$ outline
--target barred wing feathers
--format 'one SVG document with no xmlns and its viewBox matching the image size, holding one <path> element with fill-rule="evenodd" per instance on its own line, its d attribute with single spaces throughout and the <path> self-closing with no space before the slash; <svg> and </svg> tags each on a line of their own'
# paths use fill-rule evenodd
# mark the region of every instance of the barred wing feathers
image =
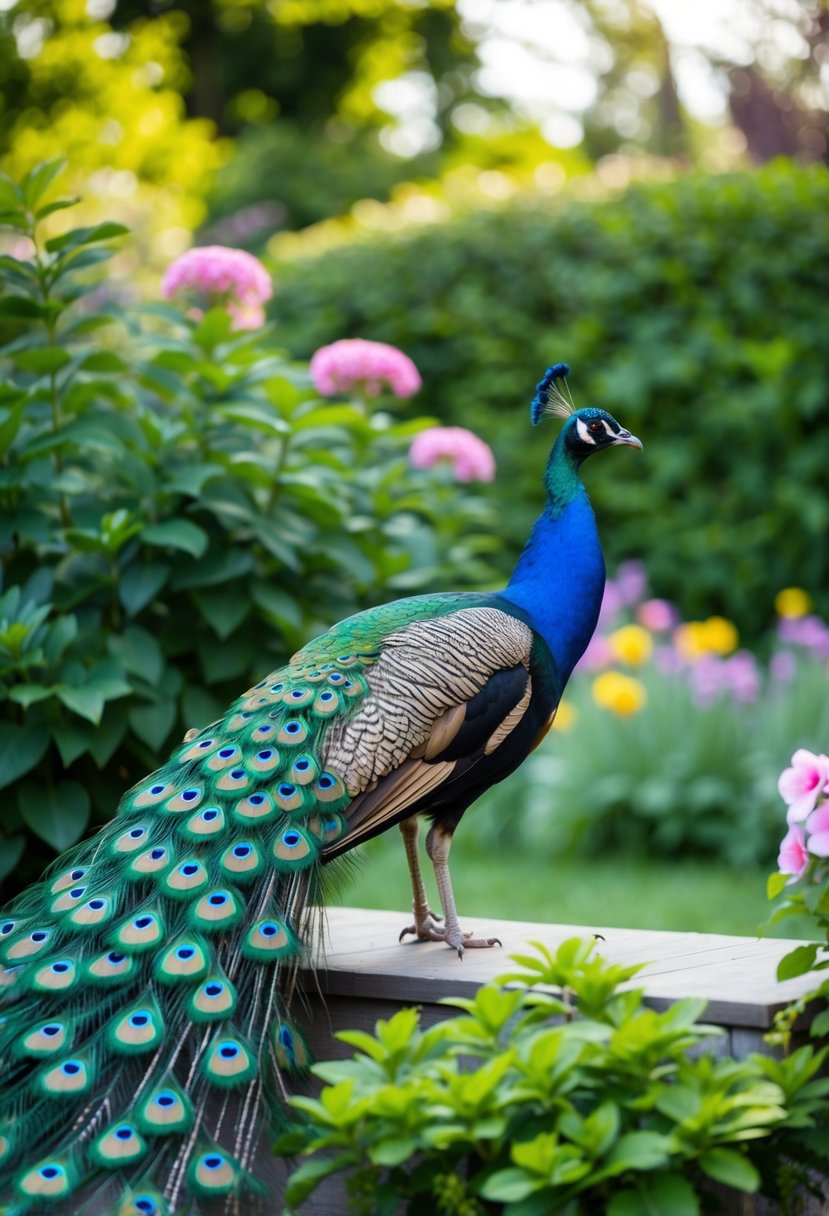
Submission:
<svg viewBox="0 0 829 1216">
<path fill-rule="evenodd" d="M 526 624 L 499 609 L 486 606 L 461 609 L 446 616 L 414 622 L 384 638 L 376 661 L 366 670 L 367 694 L 353 715 L 334 722 L 323 743 L 327 763 L 342 774 L 353 800 L 344 812 L 348 828 L 334 851 L 338 852 L 387 827 L 437 788 L 456 778 L 484 755 L 490 754 L 508 735 L 528 709 L 532 693 L 529 668 L 533 634 Z"/>
</svg>

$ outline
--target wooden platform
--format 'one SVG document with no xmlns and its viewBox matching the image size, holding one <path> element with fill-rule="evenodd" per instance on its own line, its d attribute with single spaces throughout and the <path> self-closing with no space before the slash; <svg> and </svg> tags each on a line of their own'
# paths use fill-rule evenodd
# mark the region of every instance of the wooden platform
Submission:
<svg viewBox="0 0 829 1216">
<path fill-rule="evenodd" d="M 340 1053 L 330 1031 L 351 1026 L 370 1028 L 378 1017 L 388 1017 L 397 1008 L 413 1003 L 422 1007 L 425 1025 L 452 1013 L 438 1003 L 443 996 L 472 994 L 482 984 L 512 967 L 509 954 L 526 950 L 527 943 L 536 939 L 553 951 L 564 939 L 602 934 L 596 948 L 609 962 L 645 965 L 631 984 L 645 988 L 647 1005 L 660 1010 L 682 997 L 701 996 L 708 1002 L 704 1020 L 722 1027 L 726 1034 L 717 1042 L 722 1053 L 742 1057 L 751 1051 L 764 1050 L 763 1034 L 772 1025 L 774 1014 L 815 985 L 808 975 L 780 984 L 775 979 L 777 963 L 798 942 L 719 935 L 547 924 L 497 920 L 468 925 L 480 933 L 500 937 L 502 948 L 467 951 L 462 961 L 442 943 L 398 942 L 398 934 L 407 921 L 405 913 L 334 907 L 327 912 L 327 941 L 316 972 L 303 972 L 302 984 L 306 994 L 320 993 L 325 1003 L 315 1001 L 313 1047 L 318 1058 Z"/>
</svg>

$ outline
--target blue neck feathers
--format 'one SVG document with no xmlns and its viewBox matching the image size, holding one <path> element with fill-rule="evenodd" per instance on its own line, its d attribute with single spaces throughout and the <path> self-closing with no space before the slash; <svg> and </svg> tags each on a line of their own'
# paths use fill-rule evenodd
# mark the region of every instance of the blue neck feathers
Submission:
<svg viewBox="0 0 829 1216">
<path fill-rule="evenodd" d="M 503 596 L 526 612 L 530 623 L 543 637 L 553 654 L 562 688 L 584 651 L 596 627 L 605 583 L 605 567 L 592 508 L 578 473 L 580 461 L 568 452 L 560 436 L 552 452 L 545 471 L 546 507 L 534 527 Z"/>
</svg>

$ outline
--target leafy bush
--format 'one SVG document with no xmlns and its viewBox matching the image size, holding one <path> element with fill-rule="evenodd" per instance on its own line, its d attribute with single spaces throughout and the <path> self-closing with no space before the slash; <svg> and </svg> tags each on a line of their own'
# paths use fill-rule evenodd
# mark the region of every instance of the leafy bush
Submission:
<svg viewBox="0 0 829 1216">
<path fill-rule="evenodd" d="M 829 556 L 822 540 L 829 522 L 825 477 L 829 448 L 824 406 L 829 369 L 822 317 L 829 285 L 829 170 L 778 163 L 756 172 L 639 184 L 601 201 L 565 197 L 563 203 L 512 198 L 508 206 L 392 234 L 370 231 L 370 238 L 314 253 L 280 263 L 274 313 L 291 348 L 306 354 L 331 336 L 360 335 L 402 345 L 424 374 L 427 395 L 451 421 L 482 430 L 499 454 L 505 569 L 539 504 L 537 447 L 526 429 L 526 411 L 535 381 L 546 364 L 563 357 L 573 364 L 572 386 L 577 402 L 608 408 L 645 441 L 644 464 L 603 463 L 587 472 L 611 566 L 630 554 L 645 555 L 656 592 L 676 600 L 691 618 L 720 611 L 755 638 L 771 619 L 771 589 L 795 583 L 812 590 L 824 615 L 829 614 Z"/>
<path fill-rule="evenodd" d="M 267 331 L 234 333 L 228 313 L 216 308 L 195 321 L 159 304 L 121 308 L 95 272 L 125 229 L 111 222 L 44 240 L 41 223 L 68 200 L 45 201 L 59 166 L 51 163 L 29 174 L 19 185 L 0 179 L 0 220 L 33 255 L 0 255 L 0 370 L 0 476 L 3 591 L 0 601 L 0 785 L 4 790 L 0 878 L 15 868 L 22 882 L 42 867 L 44 846 L 61 851 L 80 837 L 90 818 L 111 815 L 124 788 L 156 764 L 185 729 L 210 721 L 242 689 L 332 620 L 413 586 L 485 577 L 488 524 L 486 508 L 438 475 L 409 470 L 405 451 L 423 420 L 401 422 L 382 410 L 370 415 L 361 404 L 320 402 L 303 366 L 290 362 Z"/>
<path fill-rule="evenodd" d="M 698 1216 L 708 1179 L 740 1191 L 778 1194 L 792 1182 L 791 1159 L 814 1164 L 826 1116 L 829 1079 L 817 1077 L 826 1052 L 804 1047 L 781 1061 L 757 1055 L 740 1062 L 704 1052 L 714 1029 L 698 1023 L 705 1001 L 688 998 L 659 1013 L 644 1007 L 642 991 L 620 988 L 638 969 L 609 964 L 593 955 L 594 942 L 565 941 L 554 956 L 537 944 L 538 955 L 514 956 L 521 969 L 480 988 L 473 999 L 448 999 L 465 1013 L 421 1032 L 416 1011 L 405 1009 L 370 1033 L 348 1030 L 337 1037 L 358 1050 L 353 1059 L 317 1064 L 312 1071 L 325 1082 L 319 1099 L 292 1098 L 307 1123 L 282 1149 L 316 1154 L 293 1174 L 285 1198 L 300 1206 L 325 1177 L 344 1171 L 353 1216 L 400 1211 L 461 1216 L 500 1212 L 516 1216 L 573 1216 L 600 1211 L 615 1216 L 662 1212 L 677 1216 Z"/>
</svg>

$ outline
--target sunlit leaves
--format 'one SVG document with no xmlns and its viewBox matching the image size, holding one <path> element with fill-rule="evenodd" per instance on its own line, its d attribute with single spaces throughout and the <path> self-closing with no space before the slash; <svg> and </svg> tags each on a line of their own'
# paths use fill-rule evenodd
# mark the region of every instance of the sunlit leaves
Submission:
<svg viewBox="0 0 829 1216">
<path fill-rule="evenodd" d="M 288 1193 L 309 1196 L 324 1176 L 344 1170 L 379 1203 L 385 1193 L 410 1200 L 413 1210 L 477 1210 L 480 1199 L 519 1216 L 606 1210 L 614 1216 L 699 1216 L 705 1176 L 739 1191 L 756 1191 L 761 1180 L 751 1147 L 758 1141 L 765 1173 L 791 1149 L 790 1131 L 814 1128 L 829 1082 L 818 1078 L 824 1055 L 804 1048 L 787 1059 L 754 1058 L 737 1062 L 701 1052 L 711 1028 L 697 1022 L 703 1003 L 684 1000 L 659 1013 L 644 1006 L 642 991 L 620 988 L 630 977 L 627 969 L 605 962 L 593 942 L 570 938 L 553 951 L 540 946 L 518 960 L 524 969 L 481 987 L 474 997 L 451 1000 L 465 1012 L 422 1031 L 416 1011 L 403 1010 L 368 1031 L 341 1031 L 338 1037 L 356 1050 L 353 1058 L 316 1064 L 313 1071 L 325 1083 L 319 1097 L 292 1100 L 305 1119 L 301 1136 L 279 1151 L 333 1152 L 299 1167 Z M 543 1001 L 553 976 L 566 980 L 568 1000 Z"/>
</svg>

